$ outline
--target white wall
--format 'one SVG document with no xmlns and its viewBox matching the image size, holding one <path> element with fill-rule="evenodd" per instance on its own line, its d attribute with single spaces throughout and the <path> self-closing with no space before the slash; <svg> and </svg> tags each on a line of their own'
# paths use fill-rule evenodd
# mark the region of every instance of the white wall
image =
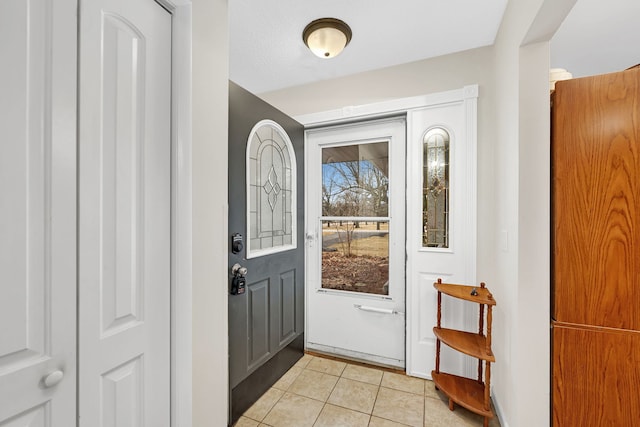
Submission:
<svg viewBox="0 0 640 427">
<path fill-rule="evenodd" d="M 492 74 L 492 47 L 487 47 L 465 51 L 432 59 L 426 60 L 360 73 L 354 75 L 258 94 L 263 99 L 290 115 L 298 115 L 336 109 L 344 106 L 357 105 L 433 93 L 445 90 L 456 89 L 468 84 L 480 83 L 481 96 L 493 91 L 492 87 L 493 83 Z"/>
<path fill-rule="evenodd" d="M 494 399 L 503 417 L 503 422 L 513 426 L 517 426 L 517 406 L 520 392 L 527 393 L 525 383 L 520 382 L 519 370 L 523 368 L 518 363 L 518 346 L 527 341 L 517 335 L 518 295 L 518 240 L 519 127 L 519 50 L 521 42 L 535 14 L 535 8 L 524 12 L 511 2 L 508 6 L 495 44 L 496 58 L 496 98 L 497 131 L 495 141 L 496 165 L 494 185 L 495 189 L 495 222 L 492 227 L 496 236 L 496 245 L 490 249 L 496 256 L 495 278 L 492 289 L 499 303 L 494 311 L 494 324 L 503 327 L 496 326 L 497 332 L 494 336 L 493 346 L 497 361 L 493 368 L 493 385 Z M 540 362 L 547 366 L 548 353 L 538 352 L 541 358 Z M 537 365 L 530 368 L 540 375 Z M 532 353 L 537 353 L 539 348 L 532 348 Z M 548 378 L 548 371 L 541 374 Z M 536 425 L 546 425 L 544 421 Z M 534 417 L 531 421 L 540 420 Z"/>
<path fill-rule="evenodd" d="M 497 361 L 493 371 L 494 396 L 504 417 L 504 426 L 541 426 L 550 424 L 550 128 L 550 111 L 548 91 L 549 41 L 576 0 L 528 0 L 509 3 L 495 44 L 496 60 L 496 89 L 497 136 L 495 144 L 497 166 L 495 179 L 496 195 L 496 214 L 494 227 L 496 234 L 496 273 L 495 292 L 504 296 L 495 313 L 495 323 L 506 325 L 502 335 L 495 337 L 494 346 Z"/>
<path fill-rule="evenodd" d="M 193 296 L 192 300 L 193 368 L 193 405 L 192 409 L 193 425 L 199 427 L 216 426 L 226 426 L 228 407 L 227 269 L 227 166 L 228 98 L 228 35 L 227 0 L 192 0 L 192 85 L 192 111 L 193 115 L 192 132 L 192 270 Z"/>
</svg>

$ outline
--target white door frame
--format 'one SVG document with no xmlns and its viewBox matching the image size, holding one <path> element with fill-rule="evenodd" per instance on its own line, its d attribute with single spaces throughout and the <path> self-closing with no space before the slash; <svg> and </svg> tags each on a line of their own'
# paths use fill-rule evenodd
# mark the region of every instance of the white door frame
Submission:
<svg viewBox="0 0 640 427">
<path fill-rule="evenodd" d="M 171 373 L 171 426 L 192 426 L 192 230 L 192 185 L 191 181 L 192 123 L 191 91 L 192 69 L 191 59 L 192 35 L 191 0 L 155 0 L 172 14 L 172 102 L 171 113 L 172 117 L 171 144 L 172 148 L 171 171 L 172 192 L 171 201 Z"/>
<path fill-rule="evenodd" d="M 307 128 L 312 128 L 356 121 L 367 120 L 400 114 L 407 114 L 407 129 L 413 129 L 410 112 L 415 109 L 439 105 L 463 100 L 465 104 L 467 120 L 465 124 L 470 169 L 468 186 L 469 190 L 468 199 L 469 205 L 465 219 L 469 237 L 467 241 L 470 248 L 463 267 L 466 283 L 476 283 L 477 233 L 477 108 L 478 84 L 461 87 L 461 89 L 358 106 L 350 106 L 339 109 L 302 115 L 293 117 Z M 420 342 L 419 331 L 419 289 L 416 289 L 417 284 L 411 282 L 411 278 L 407 274 L 406 294 L 406 372 L 411 375 L 424 376 L 418 368 L 418 362 L 413 357 L 413 348 Z M 415 136 L 408 132 L 407 137 L 407 147 L 416 143 Z M 409 257 L 405 271 L 412 271 Z M 305 192 L 305 205 L 306 207 L 308 194 Z M 309 323 L 305 317 L 305 329 Z M 412 208 L 410 200 L 407 209 Z M 305 306 L 305 316 L 307 311 Z"/>
</svg>

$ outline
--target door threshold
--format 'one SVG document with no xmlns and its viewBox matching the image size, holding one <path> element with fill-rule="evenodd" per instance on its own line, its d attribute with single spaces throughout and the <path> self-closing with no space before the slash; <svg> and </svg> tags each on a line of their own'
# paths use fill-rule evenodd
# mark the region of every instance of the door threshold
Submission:
<svg viewBox="0 0 640 427">
<path fill-rule="evenodd" d="M 402 375 L 406 375 L 406 370 L 400 368 L 380 363 L 376 363 L 371 361 L 367 361 L 353 357 L 349 357 L 323 352 L 316 350 L 311 350 L 305 349 L 304 353 L 311 356 L 348 363 L 353 365 L 365 367 L 372 367 L 381 370 Z"/>
</svg>

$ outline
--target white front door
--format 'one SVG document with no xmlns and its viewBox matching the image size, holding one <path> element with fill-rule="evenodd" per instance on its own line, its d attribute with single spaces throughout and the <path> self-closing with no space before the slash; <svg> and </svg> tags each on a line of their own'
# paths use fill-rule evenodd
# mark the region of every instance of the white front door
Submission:
<svg viewBox="0 0 640 427">
<path fill-rule="evenodd" d="M 75 347 L 76 325 L 76 141 L 75 133 L 76 85 L 76 2 L 72 0 L 55 1 L 55 8 L 49 0 L 15 1 L 0 1 L 0 127 L 2 134 L 0 145 L 0 426 L 75 426 L 76 406 L 76 364 Z"/>
<path fill-rule="evenodd" d="M 170 421 L 170 232 L 171 16 L 153 0 L 88 0 L 81 2 L 80 39 L 79 178 L 79 407 L 80 426 L 168 426 Z"/>
<path fill-rule="evenodd" d="M 436 325 L 437 307 L 437 293 L 432 284 L 439 278 L 448 283 L 475 284 L 476 229 L 475 98 L 476 92 L 464 90 L 462 99 L 454 97 L 427 107 L 412 110 L 407 114 L 410 123 L 407 153 L 407 272 L 409 306 L 408 351 L 407 374 L 428 378 L 435 365 L 435 350 L 436 340 L 431 328 Z M 450 298 L 443 298 L 443 325 L 448 328 L 459 328 L 475 332 L 477 327 L 477 308 Z M 442 345 L 442 370 L 461 375 L 469 375 L 468 369 L 473 369 L 472 360 Z"/>
<path fill-rule="evenodd" d="M 307 151 L 307 314 L 306 344 L 309 349 L 396 367 L 405 367 L 405 283 L 404 264 L 405 220 L 404 216 L 405 174 L 405 118 L 393 118 L 348 125 L 342 125 L 306 131 Z"/>
</svg>

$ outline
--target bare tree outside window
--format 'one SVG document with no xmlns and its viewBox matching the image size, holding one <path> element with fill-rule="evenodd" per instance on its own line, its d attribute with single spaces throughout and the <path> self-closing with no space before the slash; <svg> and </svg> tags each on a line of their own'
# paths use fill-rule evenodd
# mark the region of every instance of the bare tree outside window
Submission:
<svg viewBox="0 0 640 427">
<path fill-rule="evenodd" d="M 323 264 L 322 287 L 327 288 L 388 295 L 388 188 L 388 142 L 374 143 L 323 148 L 322 183 L 322 202 Z"/>
</svg>

